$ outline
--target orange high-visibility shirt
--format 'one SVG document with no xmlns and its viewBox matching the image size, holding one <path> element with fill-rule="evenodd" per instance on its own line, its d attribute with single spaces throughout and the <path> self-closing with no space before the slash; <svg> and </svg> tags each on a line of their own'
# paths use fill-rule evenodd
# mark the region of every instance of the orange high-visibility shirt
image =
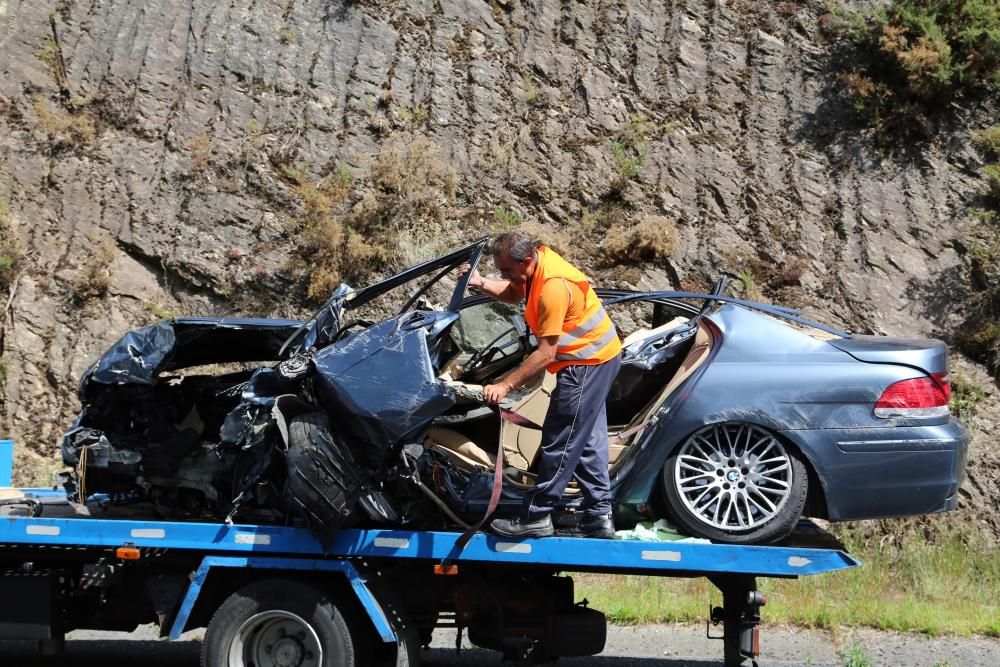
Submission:
<svg viewBox="0 0 1000 667">
<path fill-rule="evenodd" d="M 549 248 L 542 246 L 538 248 L 538 259 L 527 296 L 525 319 L 536 337 L 559 335 L 556 360 L 546 368 L 553 373 L 567 366 L 577 364 L 598 364 L 612 359 L 621 351 L 621 344 L 614 326 L 585 275 Z"/>
</svg>

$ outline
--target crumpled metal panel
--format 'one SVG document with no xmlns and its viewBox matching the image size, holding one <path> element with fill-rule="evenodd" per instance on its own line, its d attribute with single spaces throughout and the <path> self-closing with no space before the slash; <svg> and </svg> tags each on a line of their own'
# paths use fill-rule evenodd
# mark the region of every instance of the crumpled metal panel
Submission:
<svg viewBox="0 0 1000 667">
<path fill-rule="evenodd" d="M 176 340 L 174 330 L 170 322 L 162 322 L 127 333 L 101 357 L 91 372 L 85 378 L 85 382 L 96 382 L 104 384 L 123 384 L 130 383 L 152 385 L 161 366 L 173 349 Z"/>
<path fill-rule="evenodd" d="M 388 449 L 408 436 L 415 436 L 437 416 L 452 406 L 456 400 L 453 390 L 437 377 L 429 353 L 426 330 L 440 324 L 441 319 L 456 316 L 449 313 L 414 312 L 387 320 L 321 350 L 314 358 L 317 375 L 317 392 L 324 406 L 334 418 L 335 427 L 352 439 L 359 457 L 372 467 L 378 466 Z"/>
</svg>

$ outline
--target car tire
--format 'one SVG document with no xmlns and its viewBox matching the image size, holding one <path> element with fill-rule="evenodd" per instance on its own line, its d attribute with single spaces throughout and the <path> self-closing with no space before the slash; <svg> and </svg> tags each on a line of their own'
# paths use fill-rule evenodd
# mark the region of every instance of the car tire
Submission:
<svg viewBox="0 0 1000 667">
<path fill-rule="evenodd" d="M 287 664 L 298 664 L 304 667 L 352 667 L 356 664 L 353 638 L 344 617 L 326 593 L 291 579 L 273 579 L 252 583 L 229 596 L 217 610 L 208 625 L 202 647 L 201 667 L 243 667 L 247 665 L 275 664 L 273 657 L 278 650 Z M 262 660 L 266 656 L 272 663 Z"/>
<path fill-rule="evenodd" d="M 669 516 L 680 528 L 693 535 L 717 542 L 737 544 L 767 544 L 779 541 L 792 532 L 802 513 L 808 493 L 808 476 L 806 466 L 798 451 L 775 434 L 757 425 L 744 422 L 710 424 L 687 437 L 666 460 L 662 473 L 662 486 Z"/>
<path fill-rule="evenodd" d="M 332 540 L 335 533 L 346 523 L 365 486 L 362 474 L 348 446 L 332 434 L 327 416 L 320 413 L 306 413 L 293 418 L 288 426 L 289 444 L 286 454 L 287 476 L 284 495 L 289 508 L 304 519 L 326 547 Z"/>
</svg>

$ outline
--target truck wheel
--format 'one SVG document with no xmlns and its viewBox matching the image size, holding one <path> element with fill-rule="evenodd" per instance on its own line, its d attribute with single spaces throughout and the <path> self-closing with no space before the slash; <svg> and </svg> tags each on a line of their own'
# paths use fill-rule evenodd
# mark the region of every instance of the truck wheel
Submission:
<svg viewBox="0 0 1000 667">
<path fill-rule="evenodd" d="M 668 457 L 663 470 L 662 479 L 668 512 L 678 525 L 693 535 L 719 542 L 739 544 L 763 544 L 775 542 L 785 537 L 794 529 L 803 510 L 807 496 L 808 478 L 805 464 L 797 451 L 768 430 L 750 423 L 735 422 L 709 425 L 692 434 Z"/>
<path fill-rule="evenodd" d="M 326 548 L 334 536 L 347 520 L 364 486 L 359 467 L 347 445 L 332 434 L 326 414 L 313 412 L 300 415 L 292 419 L 289 426 L 289 447 L 286 453 L 287 473 L 285 497 L 289 507 L 304 518 Z"/>
<path fill-rule="evenodd" d="M 316 589 L 295 581 L 275 579 L 262 581 L 246 586 L 226 599 L 213 616 L 208 626 L 202 648 L 201 666 L 208 667 L 355 667 L 353 641 L 345 619 L 327 595 Z"/>
</svg>

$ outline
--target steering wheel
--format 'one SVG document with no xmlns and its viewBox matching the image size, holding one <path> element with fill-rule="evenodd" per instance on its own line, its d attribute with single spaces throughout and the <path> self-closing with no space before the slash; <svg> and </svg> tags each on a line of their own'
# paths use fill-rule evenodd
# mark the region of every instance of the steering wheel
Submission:
<svg viewBox="0 0 1000 667">
<path fill-rule="evenodd" d="M 463 373 L 466 373 L 480 369 L 488 363 L 493 360 L 497 353 L 502 353 L 506 356 L 506 350 L 512 346 L 520 345 L 522 339 L 518 336 L 498 347 L 496 343 L 513 333 L 517 335 L 518 331 L 516 327 L 512 326 L 505 330 L 485 346 L 476 351 L 462 367 Z"/>
</svg>

